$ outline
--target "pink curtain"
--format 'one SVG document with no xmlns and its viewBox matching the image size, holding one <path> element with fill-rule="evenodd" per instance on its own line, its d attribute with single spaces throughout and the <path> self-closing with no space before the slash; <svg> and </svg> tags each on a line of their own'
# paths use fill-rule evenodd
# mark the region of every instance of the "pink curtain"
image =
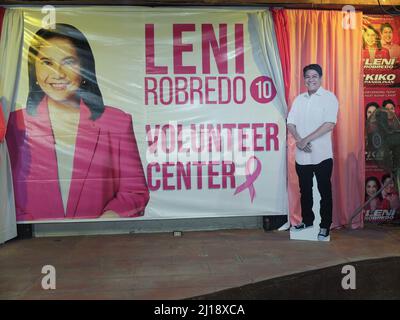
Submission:
<svg viewBox="0 0 400 320">
<path fill-rule="evenodd" d="M 3 142 L 5 135 L 6 128 L 4 116 L 2 108 L 2 104 L 0 102 L 0 143 Z M 2 7 L 0 7 L 0 36 L 1 34 L 2 27 L 4 14 L 5 13 L 5 9 Z"/>
<path fill-rule="evenodd" d="M 364 199 L 364 171 L 365 167 L 364 154 L 364 130 L 363 101 L 363 90 L 362 57 L 361 53 L 362 39 L 361 27 L 362 13 L 355 13 L 356 29 L 346 29 L 342 27 L 343 11 L 294 10 L 284 10 L 284 13 L 274 13 L 277 20 L 277 37 L 283 41 L 288 36 L 289 45 L 281 46 L 290 51 L 290 86 L 288 103 L 289 109 L 295 97 L 302 92 L 306 91 L 303 80 L 302 70 L 304 66 L 313 63 L 321 64 L 324 73 L 322 86 L 326 89 L 334 92 L 339 101 L 338 121 L 333 133 L 334 168 L 332 177 L 333 189 L 333 228 L 342 226 L 347 224 L 354 210 L 362 204 Z M 288 134 L 288 184 L 290 219 L 292 224 L 298 224 L 301 220 L 298 180 L 295 170 L 295 145 L 292 137 Z M 360 216 L 352 222 L 355 229 L 363 224 Z"/>
<path fill-rule="evenodd" d="M 286 15 L 286 11 L 281 9 L 272 9 L 272 14 L 277 42 L 281 63 L 285 89 L 285 93 L 286 103 L 288 104 L 289 100 L 290 84 L 291 79 L 290 76 L 290 58 L 289 37 L 287 23 L 288 20 Z"/>
</svg>

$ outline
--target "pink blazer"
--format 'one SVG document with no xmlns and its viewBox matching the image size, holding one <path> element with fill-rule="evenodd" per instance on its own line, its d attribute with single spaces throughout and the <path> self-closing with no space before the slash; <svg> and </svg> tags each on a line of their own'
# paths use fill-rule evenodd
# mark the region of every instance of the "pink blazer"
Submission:
<svg viewBox="0 0 400 320">
<path fill-rule="evenodd" d="M 134 217 L 142 215 L 149 200 L 149 194 L 133 130 L 131 116 L 115 108 L 107 107 L 101 117 L 94 121 L 90 119 L 90 110 L 82 100 L 80 104 L 80 120 L 78 128 L 73 165 L 72 177 L 65 216 L 58 179 L 58 172 L 54 138 L 50 122 L 46 97 L 39 104 L 36 116 L 28 115 L 25 109 L 16 111 L 10 114 L 6 138 L 9 150 L 12 168 L 17 216 L 17 221 L 25 221 L 49 219 L 98 218 L 104 211 L 111 210 L 116 212 L 122 217 Z"/>
</svg>

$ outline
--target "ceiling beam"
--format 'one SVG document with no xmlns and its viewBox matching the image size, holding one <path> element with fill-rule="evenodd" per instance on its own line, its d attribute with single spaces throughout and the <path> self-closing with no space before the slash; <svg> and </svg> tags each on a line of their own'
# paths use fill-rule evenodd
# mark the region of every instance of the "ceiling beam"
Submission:
<svg viewBox="0 0 400 320">
<path fill-rule="evenodd" d="M 0 0 L 0 5 L 45 5 L 49 4 L 54 5 L 119 5 L 142 6 L 244 6 L 248 7 L 255 6 L 277 6 L 286 8 L 301 9 L 320 9 L 341 10 L 344 5 L 350 5 L 354 6 L 356 10 L 362 10 L 366 12 L 381 13 L 385 13 L 382 9 L 383 6 L 386 12 L 400 13 L 400 0 L 311 0 L 224 0 L 49 0 Z"/>
</svg>

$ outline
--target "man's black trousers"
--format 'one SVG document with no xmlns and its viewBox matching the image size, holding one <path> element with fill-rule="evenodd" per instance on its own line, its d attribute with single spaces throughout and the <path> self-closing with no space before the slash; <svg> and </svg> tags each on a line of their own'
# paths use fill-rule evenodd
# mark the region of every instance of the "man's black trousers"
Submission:
<svg viewBox="0 0 400 320">
<path fill-rule="evenodd" d="M 301 199 L 302 220 L 307 226 L 313 224 L 314 219 L 315 217 L 312 209 L 313 205 L 313 177 L 315 173 L 319 192 L 321 196 L 320 207 L 320 213 L 321 219 L 320 228 L 327 228 L 329 231 L 332 221 L 332 197 L 331 178 L 333 165 L 333 161 L 331 158 L 321 162 L 321 163 L 314 165 L 299 165 L 296 161 L 296 170 L 299 180 Z"/>
</svg>

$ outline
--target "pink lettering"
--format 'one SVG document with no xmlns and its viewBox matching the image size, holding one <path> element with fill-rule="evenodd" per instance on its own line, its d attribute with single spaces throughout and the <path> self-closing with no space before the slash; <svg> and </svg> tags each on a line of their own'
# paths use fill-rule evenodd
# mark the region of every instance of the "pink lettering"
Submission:
<svg viewBox="0 0 400 320">
<path fill-rule="evenodd" d="M 279 132 L 279 128 L 277 124 L 275 123 L 267 123 L 265 127 L 266 127 L 266 151 L 270 151 L 271 149 L 271 141 L 273 141 L 274 145 L 274 149 L 275 151 L 279 150 L 279 141 L 277 135 L 278 137 Z"/>
<path fill-rule="evenodd" d="M 256 151 L 262 151 L 264 150 L 262 146 L 258 146 L 257 141 L 260 139 L 262 139 L 263 135 L 259 133 L 257 133 L 257 129 L 259 128 L 263 128 L 264 126 L 264 124 L 260 123 L 254 123 L 253 125 L 252 123 L 253 135 L 253 150 Z"/>
<path fill-rule="evenodd" d="M 233 162 L 229 161 L 223 161 L 222 164 L 222 188 L 225 189 L 227 188 L 227 181 L 229 178 L 230 184 L 230 188 L 235 188 L 236 186 L 234 172 L 235 174 L 235 165 Z"/>
<path fill-rule="evenodd" d="M 155 153 L 157 149 L 159 134 L 160 129 L 160 125 L 155 125 L 155 133 L 153 138 L 151 131 L 151 127 L 150 125 L 146 125 L 145 127 L 149 149 L 148 149 L 151 153 Z"/>
<path fill-rule="evenodd" d="M 168 168 L 174 166 L 174 164 L 169 162 L 167 162 L 162 164 L 163 183 L 163 190 L 175 190 L 175 188 L 173 185 L 169 185 L 168 182 L 168 178 L 172 178 L 174 173 L 168 172 Z"/>
<path fill-rule="evenodd" d="M 153 182 L 153 176 L 152 169 L 154 168 L 156 172 L 160 172 L 160 167 L 159 163 L 151 162 L 153 163 L 149 163 L 147 167 L 147 176 L 148 186 L 150 191 L 155 191 L 159 189 L 161 184 L 160 180 L 158 179 L 157 178 L 154 185 Z"/>
<path fill-rule="evenodd" d="M 193 104 L 203 104 L 202 81 L 203 80 L 199 77 L 190 77 L 190 88 L 191 86 L 190 95 L 190 103 Z M 196 81 L 198 85 L 196 86 L 195 87 L 195 83 Z M 195 98 L 195 94 L 197 94 L 197 99 Z"/>
<path fill-rule="evenodd" d="M 174 74 L 196 74 L 196 66 L 183 66 L 183 52 L 193 52 L 193 44 L 184 44 L 182 41 L 182 32 L 191 32 L 195 31 L 195 24 L 173 24 L 173 46 L 174 68 Z"/>
<path fill-rule="evenodd" d="M 219 172 L 213 171 L 213 165 L 218 165 L 218 162 L 217 162 L 212 161 L 208 163 L 208 189 L 219 189 L 220 187 L 220 185 L 219 184 L 215 184 L 213 180 L 213 177 L 217 177 Z"/>
<path fill-rule="evenodd" d="M 247 139 L 248 135 L 245 133 L 244 133 L 243 129 L 251 127 L 250 126 L 250 124 L 238 124 L 238 132 L 239 150 L 242 151 L 249 151 L 250 149 L 245 144 L 245 140 Z"/>
<path fill-rule="evenodd" d="M 238 104 L 242 104 L 245 102 L 246 98 L 246 82 L 244 77 L 235 77 L 233 81 L 233 85 L 234 95 L 233 93 L 234 98 L 234 102 Z M 241 98 L 240 98 L 238 88 L 240 84 L 241 87 L 240 92 L 241 90 Z M 238 83 L 239 81 L 241 83 L 239 84 Z"/>
<path fill-rule="evenodd" d="M 228 104 L 231 100 L 231 82 L 229 78 L 227 77 L 218 77 L 218 104 Z M 225 92 L 227 96 L 224 101 L 224 98 L 223 96 Z M 226 86 L 223 86 L 223 82 L 227 83 L 226 84 Z"/>
<path fill-rule="evenodd" d="M 145 44 L 146 70 L 146 74 L 167 74 L 168 72 L 168 67 L 166 66 L 156 66 L 155 63 L 155 59 L 154 38 L 154 24 L 146 24 L 145 27 Z"/>
<path fill-rule="evenodd" d="M 209 152 L 210 152 L 214 151 L 212 150 L 213 145 L 216 152 L 221 152 L 221 126 L 219 123 L 217 126 L 217 131 L 216 133 L 214 127 L 212 124 L 208 124 L 207 126 L 208 134 L 208 148 Z"/>
<path fill-rule="evenodd" d="M 184 77 L 176 77 L 175 80 L 175 103 L 178 105 L 186 104 L 188 100 L 188 96 L 187 89 L 188 85 L 187 84 L 187 79 Z M 181 99 L 179 99 L 180 96 L 184 97 Z"/>
<path fill-rule="evenodd" d="M 196 125 L 192 124 L 191 127 L 191 140 L 192 148 L 195 152 L 199 153 L 203 151 L 204 149 L 204 125 L 202 124 L 198 127 L 200 127 L 199 134 L 197 135 Z M 200 140 L 200 141 L 197 140 L 201 139 Z"/>
<path fill-rule="evenodd" d="M 245 73 L 244 72 L 244 37 L 243 24 L 235 24 L 235 61 L 236 73 L 241 74 Z"/>
<path fill-rule="evenodd" d="M 162 142 L 162 150 L 166 153 L 172 153 L 175 149 L 176 142 L 175 141 L 175 137 L 176 135 L 174 126 L 169 124 L 167 124 L 162 127 L 162 133 L 163 137 Z M 169 131 L 169 139 L 167 139 L 167 131 Z M 169 146 L 167 146 L 167 141 L 169 141 Z"/>
<path fill-rule="evenodd" d="M 184 166 L 181 162 L 177 162 L 177 189 L 180 190 L 182 189 L 182 179 L 183 181 L 187 190 L 191 189 L 191 168 L 190 163 L 189 161 L 186 165 L 186 170 L 185 172 Z"/>
<path fill-rule="evenodd" d="M 178 146 L 178 152 L 183 153 L 190 153 L 190 152 L 189 148 L 183 148 L 182 133 L 182 125 L 180 124 L 177 125 L 178 129 L 178 140 L 177 138 Z"/>
<path fill-rule="evenodd" d="M 149 103 L 149 95 L 152 94 L 153 100 L 153 104 L 157 105 L 157 79 L 156 79 L 152 77 L 145 77 L 145 105 L 148 105 Z M 151 88 L 149 84 L 151 82 L 152 82 L 152 86 Z"/>
<path fill-rule="evenodd" d="M 169 77 L 162 77 L 160 80 L 160 91 L 159 95 L 160 101 L 163 105 L 168 105 L 172 103 L 173 99 L 172 91 L 173 89 L 173 83 L 171 78 Z M 166 90 L 166 95 L 165 93 Z"/>
<path fill-rule="evenodd" d="M 199 161 L 195 162 L 193 162 L 193 165 L 197 167 L 197 187 L 198 189 L 202 189 L 202 166 L 206 163 Z"/>
<path fill-rule="evenodd" d="M 210 86 L 210 81 L 213 81 L 217 79 L 216 77 L 206 77 L 205 80 L 205 98 L 206 104 L 215 104 L 218 102 L 215 100 L 210 100 L 210 92 L 214 92 L 216 91 L 215 88 L 211 87 Z"/>
<path fill-rule="evenodd" d="M 215 57 L 216 65 L 220 74 L 228 74 L 228 61 L 227 38 L 227 24 L 219 24 L 219 47 L 216 38 L 214 29 L 212 24 L 202 24 L 202 62 L 203 74 L 210 74 L 210 47 L 211 47 Z"/>
</svg>

